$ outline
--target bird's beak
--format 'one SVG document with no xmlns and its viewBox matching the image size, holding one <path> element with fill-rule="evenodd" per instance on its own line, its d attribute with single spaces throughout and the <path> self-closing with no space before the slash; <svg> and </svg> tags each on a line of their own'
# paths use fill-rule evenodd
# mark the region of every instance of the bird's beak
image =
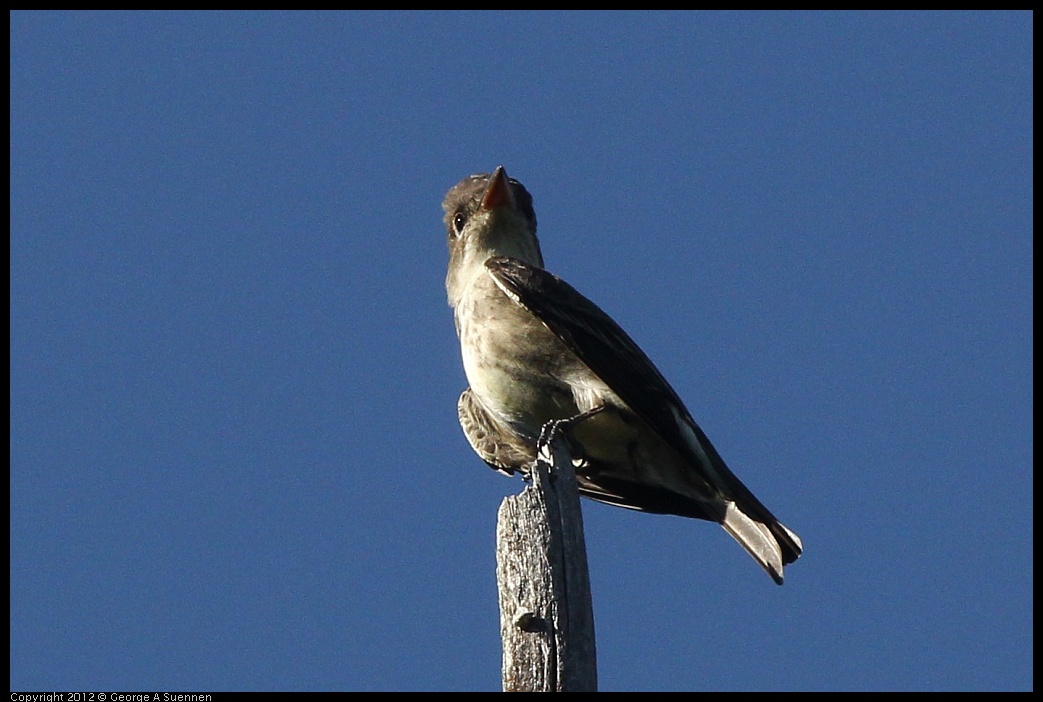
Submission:
<svg viewBox="0 0 1043 702">
<path fill-rule="evenodd" d="M 502 165 L 497 167 L 491 178 L 483 197 L 481 205 L 482 209 L 489 210 L 498 207 L 507 207 L 511 209 L 516 209 L 517 205 L 504 167 Z"/>
</svg>

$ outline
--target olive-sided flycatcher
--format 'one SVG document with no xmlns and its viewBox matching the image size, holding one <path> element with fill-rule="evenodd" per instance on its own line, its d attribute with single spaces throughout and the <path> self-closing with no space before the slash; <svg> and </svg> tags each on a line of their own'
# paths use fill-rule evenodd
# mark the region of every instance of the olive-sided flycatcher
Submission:
<svg viewBox="0 0 1043 702">
<path fill-rule="evenodd" d="M 729 469 L 662 374 L 616 322 L 566 282 L 544 270 L 531 195 L 520 182 L 509 178 L 501 165 L 494 173 L 468 176 L 449 191 L 443 203 L 450 255 L 446 282 L 469 386 L 458 399 L 459 421 L 472 447 L 487 464 L 507 474 L 526 473 L 536 456 L 536 444 L 545 422 L 587 414 L 572 427 L 570 439 L 580 492 L 588 498 L 632 509 L 708 520 L 721 524 L 780 585 L 784 566 L 796 560 L 803 550 L 799 537 L 780 523 Z"/>
</svg>

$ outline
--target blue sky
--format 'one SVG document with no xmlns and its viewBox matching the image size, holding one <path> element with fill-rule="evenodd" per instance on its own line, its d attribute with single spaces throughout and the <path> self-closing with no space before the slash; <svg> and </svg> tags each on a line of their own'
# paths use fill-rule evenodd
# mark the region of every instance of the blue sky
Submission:
<svg viewBox="0 0 1043 702">
<path fill-rule="evenodd" d="M 806 544 L 780 589 L 717 525 L 584 503 L 602 690 L 1026 690 L 1032 682 L 1032 16 L 1025 13 L 605 14 L 17 13 L 11 15 L 11 681 L 12 690 L 498 690 L 500 657 L 493 551 L 496 507 L 523 485 L 492 472 L 468 448 L 454 410 L 465 381 L 443 285 L 446 254 L 439 202 L 458 179 L 502 164 L 534 194 L 546 264 L 614 315 L 660 367 L 733 469 Z"/>
</svg>

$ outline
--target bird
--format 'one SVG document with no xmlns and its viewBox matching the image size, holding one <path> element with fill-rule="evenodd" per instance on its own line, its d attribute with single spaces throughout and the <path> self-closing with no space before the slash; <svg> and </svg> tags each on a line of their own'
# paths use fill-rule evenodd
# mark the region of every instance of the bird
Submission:
<svg viewBox="0 0 1043 702">
<path fill-rule="evenodd" d="M 643 512 L 674 515 L 719 523 L 780 586 L 785 566 L 795 561 L 804 550 L 799 536 L 782 524 L 733 473 L 667 380 L 630 336 L 604 311 L 562 279 L 546 270 L 537 235 L 537 220 L 530 192 L 518 181 L 508 176 L 502 164 L 495 171 L 468 176 L 447 191 L 443 205 L 449 255 L 446 283 L 468 386 L 458 398 L 458 418 L 469 444 L 484 462 L 504 474 L 529 474 L 543 425 L 555 420 L 573 420 L 568 438 L 580 494 L 593 500 Z"/>
</svg>

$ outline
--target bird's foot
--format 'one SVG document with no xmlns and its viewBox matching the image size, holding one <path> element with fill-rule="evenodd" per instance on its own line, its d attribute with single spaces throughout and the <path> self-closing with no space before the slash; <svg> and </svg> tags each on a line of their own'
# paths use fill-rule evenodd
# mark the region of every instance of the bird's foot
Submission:
<svg viewBox="0 0 1043 702">
<path fill-rule="evenodd" d="M 571 417 L 547 421 L 542 427 L 540 436 L 537 442 L 537 454 L 549 463 L 553 464 L 551 449 L 551 443 L 555 437 L 562 436 L 566 441 L 574 468 L 577 470 L 586 465 L 586 461 L 572 436 L 572 430 L 579 424 L 603 411 L 607 406 L 601 405 Z"/>
</svg>

